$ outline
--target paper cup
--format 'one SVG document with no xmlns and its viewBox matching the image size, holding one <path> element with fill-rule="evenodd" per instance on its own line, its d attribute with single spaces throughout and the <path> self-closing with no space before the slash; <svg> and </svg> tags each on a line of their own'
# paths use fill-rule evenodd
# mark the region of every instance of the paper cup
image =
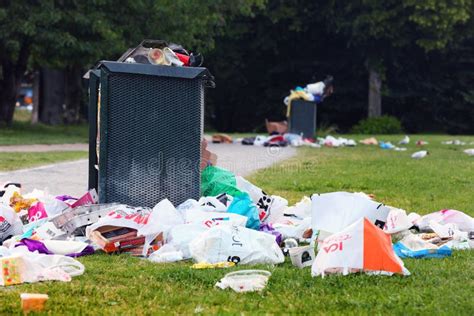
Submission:
<svg viewBox="0 0 474 316">
<path fill-rule="evenodd" d="M 306 267 L 311 266 L 315 257 L 315 254 L 313 246 L 309 245 L 307 246 L 306 246 L 290 248 L 289 251 L 290 258 L 293 265 L 299 268 L 302 268 Z"/>
<path fill-rule="evenodd" d="M 35 311 L 42 311 L 44 308 L 45 303 L 48 299 L 50 297 L 46 294 L 21 293 L 23 294 L 20 295 L 21 301 L 21 305 L 24 312 Z"/>
<path fill-rule="evenodd" d="M 166 58 L 164 53 L 163 50 L 156 48 L 154 49 L 150 49 L 147 56 L 150 63 L 154 65 L 170 65 L 170 63 Z"/>
</svg>

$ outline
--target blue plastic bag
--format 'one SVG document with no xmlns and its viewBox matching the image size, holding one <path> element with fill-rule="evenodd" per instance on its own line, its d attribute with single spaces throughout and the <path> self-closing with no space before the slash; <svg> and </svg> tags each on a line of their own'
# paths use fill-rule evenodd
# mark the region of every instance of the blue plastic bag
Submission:
<svg viewBox="0 0 474 316">
<path fill-rule="evenodd" d="M 398 242 L 393 245 L 394 252 L 401 258 L 441 258 L 451 256 L 452 252 L 451 248 L 445 245 L 437 249 L 423 249 L 414 251 L 408 248 L 400 242 Z"/>
<path fill-rule="evenodd" d="M 227 212 L 242 215 L 247 217 L 246 227 L 251 229 L 258 230 L 260 226 L 260 221 L 258 209 L 251 199 L 247 193 L 241 193 L 241 194 L 234 196 L 233 200 L 230 206 L 228 207 Z"/>
</svg>

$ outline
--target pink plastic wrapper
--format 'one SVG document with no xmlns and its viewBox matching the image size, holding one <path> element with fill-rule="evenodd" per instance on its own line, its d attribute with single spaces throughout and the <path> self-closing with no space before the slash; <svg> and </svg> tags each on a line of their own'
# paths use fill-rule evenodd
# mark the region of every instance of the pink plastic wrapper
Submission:
<svg viewBox="0 0 474 316">
<path fill-rule="evenodd" d="M 70 206 L 73 208 L 85 205 L 94 204 L 96 204 L 98 201 L 98 196 L 96 191 L 94 190 L 96 189 L 93 189 L 89 191 L 80 198 L 73 204 Z"/>
<path fill-rule="evenodd" d="M 46 218 L 48 217 L 47 213 L 42 202 L 38 202 L 32 206 L 28 209 L 28 220 L 30 223 L 33 222 L 40 220 L 38 219 Z"/>
</svg>

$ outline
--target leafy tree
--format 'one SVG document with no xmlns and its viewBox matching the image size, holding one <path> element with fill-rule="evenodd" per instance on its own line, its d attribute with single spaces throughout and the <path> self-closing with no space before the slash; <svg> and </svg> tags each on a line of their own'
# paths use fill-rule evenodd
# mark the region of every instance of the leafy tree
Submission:
<svg viewBox="0 0 474 316">
<path fill-rule="evenodd" d="M 44 66 L 65 69 L 67 86 L 71 86 L 71 93 L 66 95 L 66 121 L 76 121 L 81 97 L 80 88 L 80 76 L 83 70 L 91 66 L 99 59 L 113 59 L 121 54 L 127 47 L 134 46 L 144 38 L 159 38 L 182 43 L 185 47 L 194 47 L 204 50 L 212 48 L 213 38 L 229 20 L 240 14 L 251 14 L 254 7 L 263 5 L 266 0 L 240 0 L 234 1 L 216 0 L 195 1 L 179 0 L 126 0 L 122 1 L 100 0 L 69 1 L 65 0 L 18 0 L 18 1 L 1 1 L 0 18 L 1 25 L 0 44 L 0 52 L 2 59 L 2 71 L 0 113 L 0 121 L 10 124 L 12 120 L 15 96 L 30 58 L 34 67 Z"/>
<path fill-rule="evenodd" d="M 380 88 L 376 90 L 380 99 L 384 95 L 384 113 L 400 118 L 409 131 L 433 130 L 455 132 L 474 132 L 472 117 L 474 110 L 472 103 L 474 90 L 473 45 L 474 19 L 472 15 L 472 2 L 446 2 L 447 9 L 443 9 L 443 1 L 436 1 L 436 10 L 429 9 L 430 1 L 402 2 L 349 1 L 269 0 L 264 10 L 257 11 L 252 17 L 241 17 L 229 25 L 216 40 L 216 48 L 208 58 L 213 62 L 208 64 L 216 78 L 218 89 L 210 90 L 207 111 L 207 120 L 217 129 L 223 131 L 264 131 L 264 119 L 280 120 L 285 118 L 285 109 L 281 101 L 291 88 L 324 78 L 325 74 L 333 74 L 336 79 L 336 93 L 318 107 L 318 121 L 326 125 L 338 124 L 340 131 L 346 131 L 367 114 L 368 77 L 372 68 Z M 439 21 L 439 15 L 445 23 L 431 28 L 428 21 Z"/>
<path fill-rule="evenodd" d="M 466 23 L 471 18 L 473 7 L 473 0 L 393 0 L 379 1 L 375 0 L 353 1 L 346 1 L 330 0 L 327 9 L 328 22 L 336 32 L 344 34 L 347 38 L 348 45 L 354 46 L 359 54 L 366 56 L 365 64 L 369 75 L 368 116 L 381 116 L 381 105 L 382 83 L 385 77 L 385 72 L 388 62 L 393 62 L 393 58 L 397 58 L 397 50 L 406 47 L 413 47 L 412 42 L 423 48 L 426 52 L 445 49 L 456 37 L 454 35 L 458 26 Z"/>
<path fill-rule="evenodd" d="M 12 121 L 17 91 L 20 86 L 22 78 L 27 68 L 30 55 L 37 40 L 49 32 L 49 28 L 53 23 L 59 19 L 54 10 L 54 1 L 50 0 L 41 1 L 23 0 L 17 0 L 13 1 L 0 1 L 0 52 L 1 66 L 0 89 L 0 123 L 5 123 L 10 124 Z"/>
</svg>

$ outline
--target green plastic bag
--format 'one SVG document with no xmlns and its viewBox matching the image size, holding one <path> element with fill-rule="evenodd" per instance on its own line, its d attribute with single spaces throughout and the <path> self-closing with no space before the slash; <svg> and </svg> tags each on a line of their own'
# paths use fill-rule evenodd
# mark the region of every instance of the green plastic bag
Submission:
<svg viewBox="0 0 474 316">
<path fill-rule="evenodd" d="M 201 176 L 201 196 L 216 196 L 220 194 L 225 193 L 234 197 L 243 193 L 237 188 L 235 175 L 229 171 L 224 169 L 213 166 L 208 166 L 202 171 Z"/>
</svg>

